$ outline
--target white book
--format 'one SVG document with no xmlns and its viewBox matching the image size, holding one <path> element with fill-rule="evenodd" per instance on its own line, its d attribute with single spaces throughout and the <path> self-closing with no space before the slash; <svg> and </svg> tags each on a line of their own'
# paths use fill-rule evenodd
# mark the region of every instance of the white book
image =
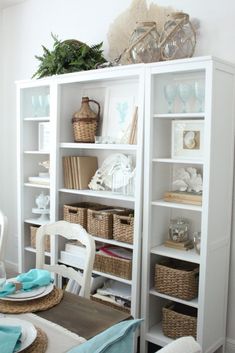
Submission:
<svg viewBox="0 0 235 353">
<path fill-rule="evenodd" d="M 123 298 L 127 300 L 131 300 L 131 286 L 128 285 L 124 283 L 119 282 L 112 280 L 107 280 L 102 288 L 97 289 L 97 293 L 108 296 L 112 295 L 113 296 L 117 296 Z"/>
<path fill-rule="evenodd" d="M 28 177 L 28 181 L 31 183 L 43 185 L 49 185 L 50 183 L 50 178 L 48 177 L 38 177 L 40 176 L 36 177 L 32 176 L 33 177 Z"/>
<path fill-rule="evenodd" d="M 73 254 L 84 255 L 86 250 L 86 248 L 77 244 L 76 242 L 70 242 L 66 243 L 65 247 L 65 251 L 68 252 L 72 253 Z"/>
<path fill-rule="evenodd" d="M 68 264 L 77 268 L 81 268 L 82 269 L 84 268 L 85 258 L 85 254 L 81 255 L 83 254 L 78 255 L 70 253 L 65 251 L 61 251 L 60 254 L 60 261 Z"/>
</svg>

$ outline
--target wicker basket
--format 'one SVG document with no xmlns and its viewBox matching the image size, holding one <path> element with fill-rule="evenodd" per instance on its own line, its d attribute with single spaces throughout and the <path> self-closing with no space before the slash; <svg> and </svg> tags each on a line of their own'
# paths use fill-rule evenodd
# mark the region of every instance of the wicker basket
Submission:
<svg viewBox="0 0 235 353">
<path fill-rule="evenodd" d="M 114 214 L 113 217 L 113 239 L 124 242 L 128 243 L 133 244 L 134 224 L 134 219 L 133 214 L 131 214 L 127 216 Z"/>
<path fill-rule="evenodd" d="M 36 234 L 37 230 L 39 227 L 34 226 L 30 226 L 30 238 L 31 242 L 30 240 L 31 246 L 32 248 L 36 248 Z M 45 237 L 45 251 L 50 252 L 50 237 L 51 236 L 47 235 Z"/>
<path fill-rule="evenodd" d="M 197 325 L 197 310 L 194 308 L 186 306 L 181 304 L 169 304 L 162 309 L 163 313 L 162 326 L 163 332 L 165 336 L 175 339 L 184 336 L 192 336 L 196 339 Z"/>
<path fill-rule="evenodd" d="M 83 120 L 78 118 L 73 118 L 72 122 L 73 124 L 73 128 L 74 140 L 75 142 L 86 143 L 94 143 L 95 141 L 95 137 L 98 124 L 96 119 L 94 118 L 87 118 Z"/>
<path fill-rule="evenodd" d="M 82 202 L 84 203 L 79 203 L 67 205 L 64 205 L 63 209 L 64 217 L 63 217 L 65 221 L 72 223 L 80 224 L 83 228 L 87 229 L 87 210 L 88 208 L 93 209 L 101 209 L 107 207 L 105 206 L 94 203 Z"/>
<path fill-rule="evenodd" d="M 107 273 L 123 278 L 128 279 L 130 280 L 132 276 L 132 261 L 130 260 L 115 257 L 111 256 L 107 256 L 102 254 L 97 253 L 95 256 L 94 269 L 101 272 Z"/>
<path fill-rule="evenodd" d="M 124 209 L 116 209 L 108 208 L 110 209 L 102 210 L 98 210 L 88 209 L 87 213 L 88 217 L 88 220 L 87 229 L 90 234 L 95 236 L 104 238 L 108 239 L 112 239 L 113 237 L 113 214 L 119 214 L 124 213 L 127 211 Z"/>
<path fill-rule="evenodd" d="M 198 292 L 199 266 L 195 264 L 177 260 L 172 259 L 155 265 L 155 289 L 159 292 L 182 299 L 186 300 L 190 300 L 198 296 Z"/>
<path fill-rule="evenodd" d="M 113 308 L 120 311 L 125 312 L 130 314 L 131 311 L 130 308 L 127 308 L 117 304 L 107 301 L 103 300 L 100 298 L 94 297 L 96 296 L 91 295 L 91 300 L 98 302 Z"/>
</svg>

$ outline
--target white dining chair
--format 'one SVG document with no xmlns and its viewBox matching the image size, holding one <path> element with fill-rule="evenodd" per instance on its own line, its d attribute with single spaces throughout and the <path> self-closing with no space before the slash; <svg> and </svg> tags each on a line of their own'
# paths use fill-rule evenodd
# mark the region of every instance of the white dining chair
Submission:
<svg viewBox="0 0 235 353">
<path fill-rule="evenodd" d="M 62 277 L 72 280 L 76 281 L 81 287 L 79 294 L 81 296 L 88 298 L 90 297 L 91 279 L 95 255 L 95 242 L 92 236 L 86 232 L 86 231 L 81 225 L 77 224 L 70 223 L 65 221 L 59 221 L 52 224 L 47 224 L 42 226 L 38 228 L 36 235 L 36 267 L 40 269 L 45 269 Z M 51 238 L 60 236 L 65 238 L 69 240 L 76 240 L 82 243 L 86 248 L 85 250 L 83 273 L 74 269 L 74 268 L 63 265 L 57 263 L 55 264 L 49 265 L 45 263 L 45 256 L 44 252 L 45 248 L 44 242 L 46 234 L 47 236 L 48 234 Z"/>
<path fill-rule="evenodd" d="M 0 261 L 4 261 L 5 260 L 6 242 L 7 238 L 7 234 L 8 220 L 6 216 L 5 216 L 1 210 L 0 211 Z"/>
</svg>

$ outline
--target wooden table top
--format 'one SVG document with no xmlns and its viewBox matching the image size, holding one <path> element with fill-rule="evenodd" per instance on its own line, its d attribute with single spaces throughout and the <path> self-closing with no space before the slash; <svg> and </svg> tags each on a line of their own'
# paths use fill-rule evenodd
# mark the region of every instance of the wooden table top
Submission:
<svg viewBox="0 0 235 353">
<path fill-rule="evenodd" d="M 120 322 L 131 318 L 130 314 L 119 311 L 97 302 L 66 292 L 65 292 L 62 300 L 59 304 L 48 310 L 35 313 L 39 316 L 57 324 L 87 339 L 89 339 L 103 331 L 111 326 Z"/>
</svg>

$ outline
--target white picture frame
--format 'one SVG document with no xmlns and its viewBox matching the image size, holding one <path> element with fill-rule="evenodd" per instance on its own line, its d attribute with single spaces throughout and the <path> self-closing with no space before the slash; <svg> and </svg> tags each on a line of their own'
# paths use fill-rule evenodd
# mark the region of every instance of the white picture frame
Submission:
<svg viewBox="0 0 235 353">
<path fill-rule="evenodd" d="M 106 96 L 106 100 L 107 104 L 105 108 L 102 130 L 102 136 L 105 140 L 106 137 L 111 143 L 128 143 L 130 135 L 133 116 L 135 109 L 135 96 L 129 93 L 125 92 L 125 88 L 123 92 L 114 92 L 108 91 Z"/>
<path fill-rule="evenodd" d="M 38 128 L 38 147 L 39 151 L 50 151 L 50 122 L 40 122 Z"/>
<path fill-rule="evenodd" d="M 172 130 L 171 159 L 193 159 L 198 160 L 203 158 L 204 144 L 204 120 L 173 120 L 172 123 Z"/>
</svg>

